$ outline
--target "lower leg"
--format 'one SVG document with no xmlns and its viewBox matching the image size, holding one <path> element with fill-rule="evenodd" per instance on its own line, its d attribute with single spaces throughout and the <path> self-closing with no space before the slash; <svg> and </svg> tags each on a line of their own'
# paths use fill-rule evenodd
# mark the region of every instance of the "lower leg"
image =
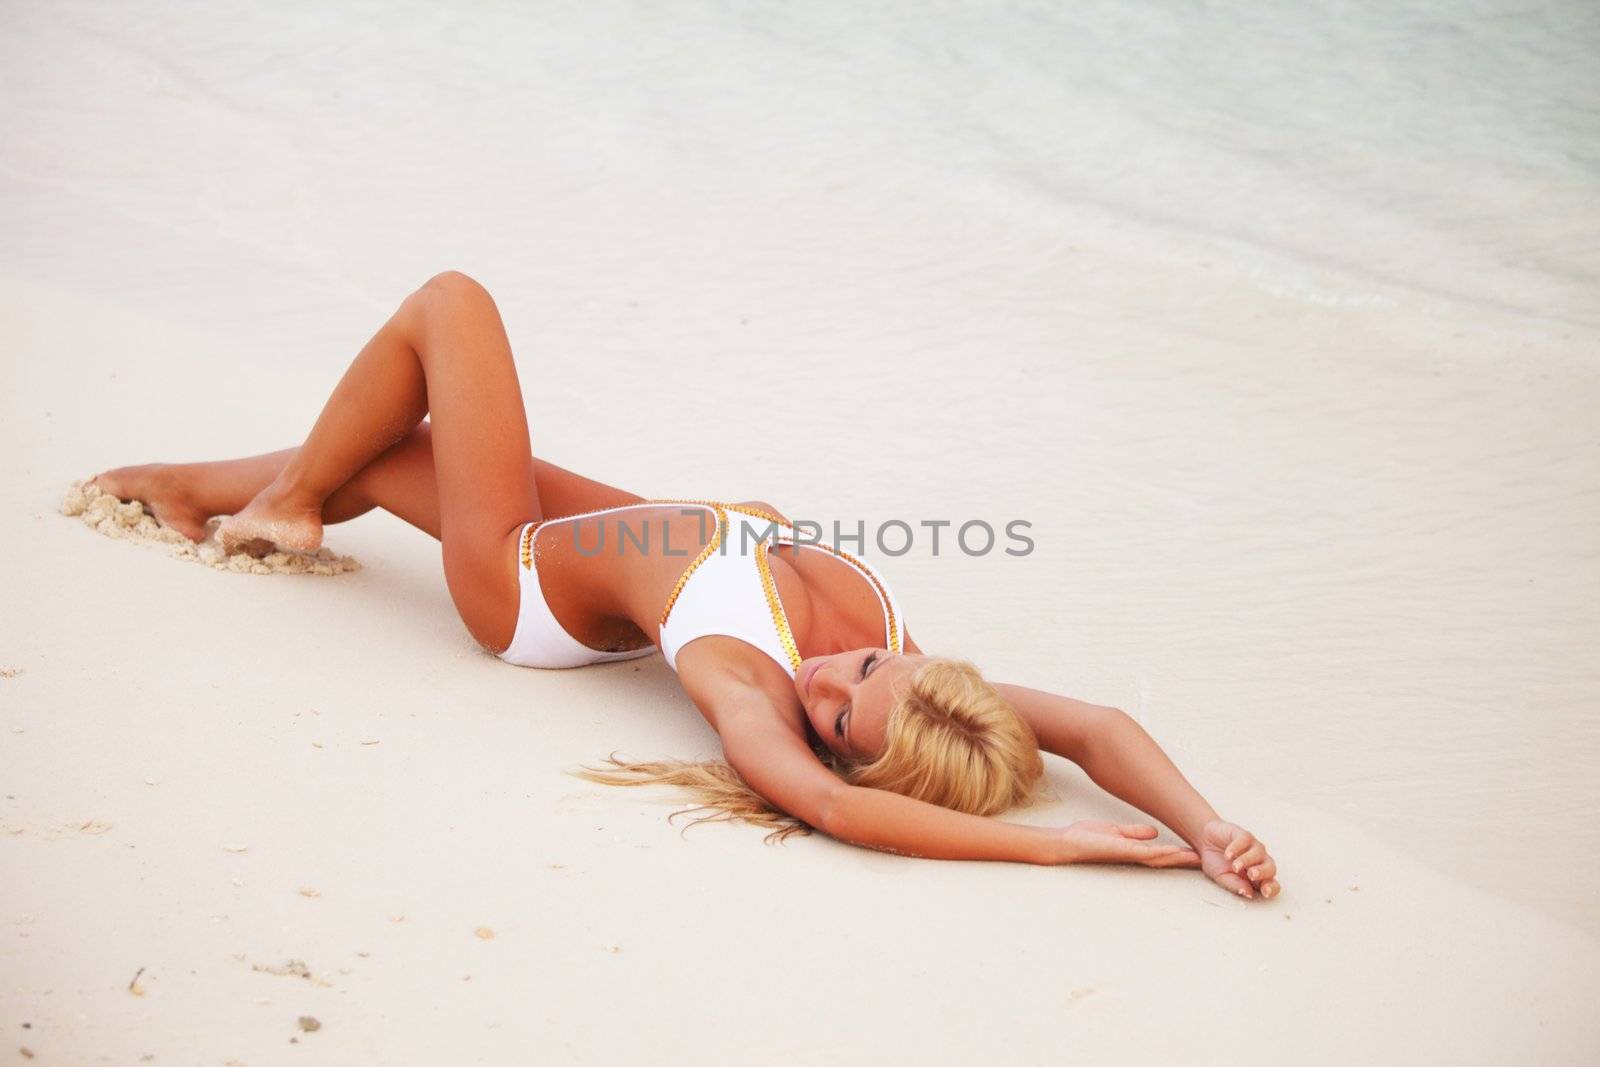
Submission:
<svg viewBox="0 0 1600 1067">
<path fill-rule="evenodd" d="M 206 524 L 212 517 L 237 514 L 280 477 L 299 449 L 294 447 L 266 454 L 230 460 L 174 464 L 152 464 L 118 468 L 96 476 L 94 482 L 120 499 L 142 501 L 160 520 L 196 542 L 204 537 Z M 344 523 L 378 506 L 435 537 L 439 537 L 438 502 L 428 428 L 425 422 L 368 464 L 323 502 L 320 518 L 322 524 Z"/>
<path fill-rule="evenodd" d="M 279 477 L 299 449 L 292 447 L 261 455 L 221 461 L 143 465 L 119 468 L 97 475 L 94 481 L 120 499 L 144 502 L 160 520 L 196 542 L 204 536 L 206 523 L 214 516 L 237 514 Z M 439 507 L 430 425 L 425 421 L 367 465 L 323 502 L 320 521 L 328 526 L 353 519 L 377 506 L 436 538 L 440 537 Z M 641 496 L 584 476 L 536 457 L 534 462 L 538 495 L 548 517 L 555 518 L 641 501 Z"/>
<path fill-rule="evenodd" d="M 240 462 L 238 467 L 208 473 L 217 482 L 215 503 L 234 503 L 217 534 L 226 549 L 245 549 L 257 555 L 274 545 L 301 550 L 315 549 L 321 542 L 325 505 L 337 491 L 414 429 L 430 409 L 425 371 L 413 346 L 413 299 L 409 297 L 360 351 L 335 388 L 301 447 Z M 237 492 L 274 468 L 269 481 L 246 503 L 237 503 Z"/>
</svg>

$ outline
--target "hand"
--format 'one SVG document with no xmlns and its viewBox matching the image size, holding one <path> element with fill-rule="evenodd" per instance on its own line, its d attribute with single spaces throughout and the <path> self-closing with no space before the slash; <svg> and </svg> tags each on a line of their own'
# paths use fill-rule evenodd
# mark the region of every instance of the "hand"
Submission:
<svg viewBox="0 0 1600 1067">
<path fill-rule="evenodd" d="M 1058 831 L 1059 863 L 1131 863 L 1154 867 L 1199 867 L 1200 856 L 1186 845 L 1158 844 L 1149 843 L 1158 835 L 1157 827 L 1147 824 L 1116 824 L 1104 821 L 1082 820 Z"/>
<path fill-rule="evenodd" d="M 1275 862 L 1268 854 L 1264 844 L 1243 828 L 1222 820 L 1213 820 L 1205 825 L 1200 836 L 1199 849 L 1202 870 L 1212 879 L 1231 892 L 1251 899 L 1258 890 L 1264 899 L 1274 898 L 1282 888 L 1275 879 L 1277 870 Z"/>
</svg>

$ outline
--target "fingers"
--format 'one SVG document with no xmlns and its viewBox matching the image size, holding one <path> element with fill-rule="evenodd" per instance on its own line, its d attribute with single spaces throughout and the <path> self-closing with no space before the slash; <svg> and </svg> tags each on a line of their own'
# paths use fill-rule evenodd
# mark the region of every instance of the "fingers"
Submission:
<svg viewBox="0 0 1600 1067">
<path fill-rule="evenodd" d="M 1167 868 L 1175 867 L 1184 868 L 1197 868 L 1201 866 L 1201 861 L 1199 855 L 1191 849 L 1180 848 L 1168 854 L 1144 860 L 1144 865 L 1152 867 Z"/>
<path fill-rule="evenodd" d="M 1253 882 L 1263 898 L 1270 899 L 1276 897 L 1281 890 L 1281 886 L 1274 877 L 1277 871 L 1275 861 L 1269 856 L 1255 866 L 1247 868 L 1245 874 Z"/>
<path fill-rule="evenodd" d="M 1080 857 L 1079 862 L 1100 863 L 1130 863 L 1151 866 L 1198 866 L 1200 862 L 1198 854 L 1184 845 L 1164 844 L 1154 844 L 1117 837 L 1112 837 L 1099 842 Z"/>
<path fill-rule="evenodd" d="M 1248 868 L 1243 872 L 1245 876 L 1259 887 L 1263 882 L 1273 879 L 1277 870 L 1275 862 L 1270 856 L 1266 856 L 1260 862 Z"/>
<path fill-rule="evenodd" d="M 1276 880 L 1277 867 L 1272 857 L 1267 853 L 1266 846 L 1249 832 L 1238 826 L 1213 822 L 1207 827 L 1213 845 L 1220 843 L 1217 838 L 1228 835 L 1223 851 L 1225 866 L 1220 870 L 1212 868 L 1209 872 L 1216 882 L 1231 892 L 1251 899 L 1258 894 L 1264 899 L 1275 898 L 1281 891 L 1281 886 Z"/>
<path fill-rule="evenodd" d="M 1257 841 L 1239 855 L 1234 861 L 1234 869 L 1248 880 L 1263 897 L 1269 899 L 1276 896 L 1282 887 L 1275 880 L 1277 869 L 1275 860 L 1267 854 L 1264 845 Z"/>
<path fill-rule="evenodd" d="M 1215 881 L 1230 892 L 1248 899 L 1254 897 L 1254 891 L 1249 882 L 1240 876 L 1230 871 L 1224 870 L 1213 875 Z"/>
<path fill-rule="evenodd" d="M 1230 864 L 1232 870 L 1236 873 L 1242 874 L 1250 867 L 1263 861 L 1267 855 L 1264 845 L 1258 841 L 1253 841 L 1250 845 L 1237 853 Z"/>
<path fill-rule="evenodd" d="M 1200 861 L 1198 854 L 1186 846 L 1165 844 L 1160 845 L 1139 843 L 1132 845 L 1131 861 L 1153 867 L 1198 866 Z"/>
</svg>

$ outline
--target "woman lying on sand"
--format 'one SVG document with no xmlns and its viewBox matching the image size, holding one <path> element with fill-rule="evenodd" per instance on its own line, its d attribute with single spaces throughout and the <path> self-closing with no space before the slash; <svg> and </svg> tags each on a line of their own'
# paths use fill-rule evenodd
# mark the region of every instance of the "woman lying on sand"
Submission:
<svg viewBox="0 0 1600 1067">
<path fill-rule="evenodd" d="M 1249 832 L 1220 818 L 1142 728 L 1124 712 L 1014 685 L 990 684 L 968 663 L 922 654 L 881 576 L 848 554 L 801 539 L 777 510 L 765 503 L 653 502 L 533 458 L 516 369 L 496 305 L 481 284 L 447 271 L 410 294 L 353 361 L 301 447 L 227 462 L 119 468 L 94 482 L 122 500 L 140 500 L 164 523 L 197 541 L 213 515 L 227 515 L 216 534 L 229 551 L 316 550 L 324 527 L 381 507 L 441 540 L 446 584 L 468 630 L 482 646 L 516 665 L 566 667 L 648 654 L 658 645 L 689 695 L 722 739 L 726 763 L 618 762 L 587 776 L 616 784 L 670 783 L 687 787 L 719 816 L 742 818 L 786 834 L 812 828 L 857 845 L 924 857 L 1200 868 L 1220 885 L 1245 897 L 1278 895 L 1275 861 Z M 1156 826 L 1084 820 L 1061 829 L 1026 826 L 992 817 L 1028 800 L 1043 775 L 1040 748 L 1077 762 L 1104 789 L 1171 827 L 1189 846 L 1155 843 Z"/>
</svg>

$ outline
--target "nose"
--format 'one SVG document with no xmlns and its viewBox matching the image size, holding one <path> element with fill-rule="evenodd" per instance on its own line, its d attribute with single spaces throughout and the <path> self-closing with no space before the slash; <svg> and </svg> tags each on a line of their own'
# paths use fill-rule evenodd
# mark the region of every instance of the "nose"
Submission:
<svg viewBox="0 0 1600 1067">
<path fill-rule="evenodd" d="M 813 693 L 824 696 L 829 695 L 835 687 L 835 681 L 831 660 L 823 662 L 813 681 Z"/>
<path fill-rule="evenodd" d="M 839 688 L 834 661 L 834 657 L 830 656 L 822 659 L 811 679 L 809 688 L 810 694 L 813 698 L 831 698 L 839 695 Z"/>
</svg>

